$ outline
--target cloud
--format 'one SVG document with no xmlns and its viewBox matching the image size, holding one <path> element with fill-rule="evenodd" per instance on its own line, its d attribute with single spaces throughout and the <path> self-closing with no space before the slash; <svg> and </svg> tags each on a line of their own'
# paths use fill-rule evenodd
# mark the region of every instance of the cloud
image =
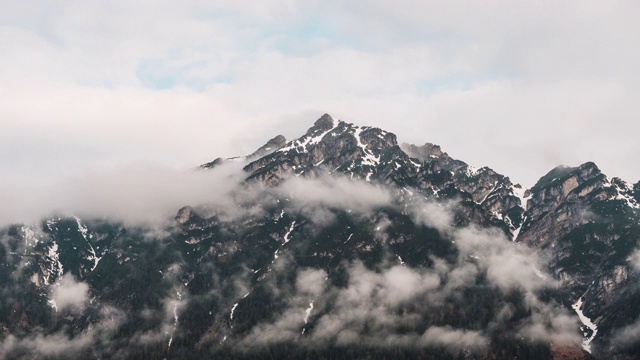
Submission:
<svg viewBox="0 0 640 360">
<path fill-rule="evenodd" d="M 327 274 L 324 270 L 312 269 L 303 269 L 296 273 L 295 286 L 292 288 L 276 282 L 275 277 L 268 278 L 270 291 L 275 295 L 286 300 L 287 308 L 273 321 L 259 324 L 253 327 L 240 342 L 248 349 L 254 349 L 273 344 L 289 342 L 299 340 L 302 330 L 307 323 L 313 309 L 321 308 L 323 304 L 318 304 L 318 300 L 322 297 L 323 292 L 327 290 Z M 282 258 L 277 261 L 274 271 L 276 275 L 281 272 L 288 276 L 288 271 L 292 268 L 291 259 Z M 315 307 L 311 307 L 310 303 L 315 303 Z"/>
<path fill-rule="evenodd" d="M 439 203 L 431 201 L 425 201 L 421 199 L 415 199 L 410 204 L 409 211 L 410 215 L 416 223 L 431 227 L 436 229 L 443 233 L 446 233 L 452 229 L 453 223 L 453 215 L 450 208 L 453 204 Z"/>
<path fill-rule="evenodd" d="M 384 262 L 371 269 L 358 261 L 344 262 L 348 283 L 339 287 L 327 281 L 327 273 L 314 269 L 297 269 L 296 287 L 283 286 L 279 281 L 272 294 L 286 303 L 285 308 L 272 319 L 259 324 L 239 341 L 248 348 L 261 347 L 269 344 L 292 342 L 305 346 L 346 345 L 358 344 L 363 346 L 416 348 L 425 347 L 443 347 L 455 352 L 467 349 L 477 351 L 488 348 L 494 333 L 509 328 L 516 338 L 578 346 L 580 342 L 579 321 L 575 315 L 552 300 L 541 300 L 541 294 L 557 289 L 558 283 L 546 271 L 546 263 L 539 255 L 527 248 L 512 242 L 498 229 L 482 229 L 474 226 L 455 228 L 451 226 L 451 213 L 456 207 L 440 207 L 435 204 L 425 203 L 407 211 L 426 225 L 439 228 L 444 236 L 451 239 L 458 251 L 457 258 L 447 260 L 432 258 L 433 266 L 416 268 Z M 490 318 L 481 325 L 475 324 L 473 328 L 457 328 L 443 325 L 439 314 L 456 314 L 456 309 L 467 309 L 468 290 L 480 287 L 492 292 L 498 291 L 511 300 L 516 293 L 521 299 L 489 304 Z M 290 272 L 294 263 L 289 259 L 289 265 L 275 271 Z M 456 316 L 464 317 L 464 310 Z M 521 318 L 523 311 L 530 313 Z M 520 311 L 516 318 L 516 308 Z"/>
<path fill-rule="evenodd" d="M 638 4 L 587 2 L 581 8 L 560 3 L 513 3 L 501 1 L 490 4 L 427 3 L 405 0 L 392 6 L 382 0 L 369 3 L 365 13 L 357 3 L 295 2 L 261 2 L 260 6 L 222 2 L 134 4 L 119 0 L 106 4 L 62 2 L 55 7 L 38 2 L 3 5 L 0 40 L 6 50 L 0 62 L 1 119 L 0 156 L 3 171 L 17 183 L 34 182 L 39 185 L 53 177 L 63 177 L 78 167 L 105 166 L 143 160 L 181 168 L 221 157 L 248 153 L 266 140 L 263 134 L 297 136 L 319 115 L 326 111 L 349 121 L 380 126 L 397 133 L 402 140 L 417 143 L 436 142 L 452 155 L 475 165 L 489 165 L 528 185 L 559 162 L 574 164 L 593 159 L 608 173 L 636 180 L 639 176 L 632 157 L 639 150 L 630 129 L 636 129 L 639 70 L 635 64 L 640 48 L 628 35 L 638 33 Z"/>
<path fill-rule="evenodd" d="M 89 286 L 84 282 L 77 282 L 72 274 L 65 274 L 56 284 L 52 285 L 51 295 L 51 299 L 57 311 L 62 311 L 69 308 L 78 311 L 82 311 L 87 303 L 89 294 Z"/>
<path fill-rule="evenodd" d="M 88 329 L 72 336 L 62 331 L 50 334 L 43 334 L 36 330 L 24 337 L 18 337 L 12 334 L 8 335 L 0 344 L 0 358 L 20 358 L 27 357 L 31 358 L 52 357 L 61 357 L 68 358 L 89 356 L 96 351 L 109 351 L 112 345 L 112 337 L 116 331 L 125 319 L 125 312 L 104 304 L 100 310 L 97 318 Z"/>
<path fill-rule="evenodd" d="M 580 343 L 580 337 L 577 330 L 579 322 L 575 315 L 552 300 L 542 301 L 539 296 L 539 291 L 557 289 L 561 284 L 544 270 L 548 268 L 544 259 L 531 249 L 512 242 L 501 232 L 496 229 L 480 229 L 473 225 L 468 227 L 455 230 L 454 235 L 456 245 L 460 252 L 460 258 L 472 258 L 478 267 L 477 271 L 486 275 L 488 280 L 505 294 L 515 290 L 523 292 L 524 305 L 531 309 L 531 315 L 520 327 L 520 332 L 524 336 L 537 341 L 550 341 L 560 344 L 576 345 Z M 468 266 L 458 267 L 465 274 L 464 278 L 468 278 L 475 270 Z M 504 314 L 510 313 L 507 307 Z"/>
<path fill-rule="evenodd" d="M 636 319 L 633 323 L 616 330 L 613 332 L 611 341 L 614 345 L 623 347 L 627 346 L 632 345 L 640 341 L 640 319 Z"/>
<path fill-rule="evenodd" d="M 417 331 L 422 321 L 430 322 L 428 313 L 437 311 L 437 305 L 430 301 L 431 293 L 440 291 L 440 276 L 429 269 L 413 269 L 403 266 L 392 266 L 379 272 L 368 270 L 360 261 L 348 265 L 349 282 L 345 288 L 332 286 L 326 279 L 326 273 L 320 270 L 303 269 L 298 272 L 295 288 L 281 293 L 288 305 L 273 321 L 261 323 L 252 329 L 240 342 L 249 349 L 277 343 L 294 342 L 313 348 L 334 345 L 357 345 L 375 347 L 393 347 L 416 348 L 427 346 L 443 346 L 455 352 L 464 349 L 481 350 L 489 344 L 487 338 L 478 331 L 432 326 L 423 332 Z"/>
<path fill-rule="evenodd" d="M 142 345 L 154 345 L 162 342 L 166 342 L 168 348 L 172 343 L 175 335 L 178 329 L 179 323 L 179 316 L 187 304 L 187 300 L 180 297 L 170 296 L 162 300 L 163 309 L 160 315 L 161 322 L 158 326 L 146 331 L 136 332 L 129 340 L 130 346 L 136 347 Z"/>
<path fill-rule="evenodd" d="M 451 275 L 451 284 L 457 284 L 457 278 L 463 279 L 462 283 L 467 282 L 483 271 L 492 283 L 507 293 L 512 288 L 521 288 L 529 293 L 545 288 L 551 288 L 559 286 L 552 276 L 543 272 L 546 267 L 543 259 L 533 250 L 510 241 L 500 230 L 493 228 L 484 229 L 473 225 L 461 228 L 453 227 L 453 213 L 458 205 L 454 203 L 440 203 L 418 200 L 414 200 L 408 211 L 414 222 L 437 229 L 445 236 L 449 237 L 459 251 L 459 260 L 455 266 L 436 261 L 435 267 L 442 275 Z M 468 259 L 473 259 L 473 264 L 468 263 Z"/>
<path fill-rule="evenodd" d="M 317 178 L 289 178 L 275 189 L 268 189 L 258 182 L 242 183 L 247 175 L 242 171 L 243 161 L 230 161 L 212 170 L 202 171 L 193 169 L 183 170 L 145 163 L 138 163 L 106 170 L 85 172 L 53 183 L 46 187 L 30 186 L 35 184 L 9 184 L 0 190 L 0 198 L 4 198 L 7 205 L 0 209 L 0 225 L 15 223 L 33 224 L 48 216 L 72 214 L 84 218 L 106 218 L 123 223 L 128 226 L 161 224 L 173 218 L 181 207 L 189 205 L 204 216 L 219 215 L 221 219 L 231 220 L 238 217 L 255 215 L 263 211 L 265 204 L 280 196 L 290 197 L 292 210 L 302 212 L 319 224 L 330 222 L 334 217 L 327 208 L 340 208 L 358 214 L 367 214 L 374 208 L 389 205 L 392 197 L 387 189 L 367 183 L 341 178 L 325 176 Z"/>
<path fill-rule="evenodd" d="M 381 295 L 385 302 L 392 306 L 396 306 L 408 301 L 412 300 L 419 294 L 424 291 L 429 291 L 438 288 L 440 284 L 440 278 L 435 274 L 428 273 L 424 274 L 417 273 L 403 266 L 394 266 L 384 273 L 384 284 L 382 287 L 383 290 Z"/>
<path fill-rule="evenodd" d="M 47 335 L 38 334 L 29 338 L 24 338 L 20 339 L 10 334 L 0 345 L 0 355 L 7 356 L 13 353 L 25 353 L 38 354 L 41 356 L 74 356 L 91 345 L 93 339 L 89 336 L 81 336 L 74 338 L 70 338 L 64 334 L 56 333 L 57 334 Z"/>
<path fill-rule="evenodd" d="M 448 347 L 469 348 L 482 348 L 488 346 L 489 340 L 483 335 L 477 331 L 454 329 L 448 326 L 443 327 L 433 326 L 426 330 L 421 339 L 424 344 Z"/>
<path fill-rule="evenodd" d="M 145 164 L 136 164 L 109 170 L 91 172 L 69 178 L 45 188 L 24 189 L 19 187 L 3 187 L 0 196 L 8 195 L 11 200 L 0 211 L 0 224 L 6 224 L 15 222 L 34 223 L 47 216 L 58 214 L 71 214 L 88 218 L 107 218 L 130 225 L 162 222 L 172 218 L 180 208 L 186 205 L 209 205 L 213 207 L 224 207 L 232 210 L 236 208 L 231 192 L 236 189 L 242 178 L 239 164 L 231 163 L 211 171 L 201 171 L 191 170 L 181 171 L 170 168 Z"/>
<path fill-rule="evenodd" d="M 558 344 L 572 345 L 576 346 L 581 343 L 581 337 L 577 330 L 579 325 L 579 321 L 573 313 L 569 313 L 566 309 L 557 304 L 552 303 L 550 304 L 536 301 L 534 309 L 530 318 L 521 326 L 520 331 L 522 335 L 531 339 L 538 341 L 552 342 Z"/>
<path fill-rule="evenodd" d="M 327 274 L 324 270 L 306 269 L 298 273 L 296 281 L 296 288 L 299 294 L 310 297 L 315 297 L 320 296 L 326 285 L 325 280 L 326 282 Z"/>
<path fill-rule="evenodd" d="M 503 233 L 496 229 L 480 229 L 474 226 L 456 230 L 454 236 L 456 245 L 463 257 L 473 257 L 486 270 L 487 276 L 490 281 L 504 291 L 516 287 L 522 288 L 528 292 L 532 292 L 544 288 L 558 286 L 551 276 L 542 272 L 545 268 L 544 263 L 537 253 L 530 249 L 509 241 Z"/>
<path fill-rule="evenodd" d="M 290 196 L 295 207 L 305 211 L 315 211 L 319 208 L 327 207 L 332 208 L 338 208 L 351 211 L 357 214 L 366 214 L 375 208 L 385 206 L 391 204 L 391 195 L 387 189 L 362 181 L 349 179 L 336 176 L 323 176 L 316 178 L 309 178 L 293 177 L 285 181 L 278 189 L 283 192 L 286 196 Z"/>
<path fill-rule="evenodd" d="M 640 249 L 634 251 L 629 259 L 629 261 L 631 265 L 636 271 L 640 271 Z"/>
</svg>

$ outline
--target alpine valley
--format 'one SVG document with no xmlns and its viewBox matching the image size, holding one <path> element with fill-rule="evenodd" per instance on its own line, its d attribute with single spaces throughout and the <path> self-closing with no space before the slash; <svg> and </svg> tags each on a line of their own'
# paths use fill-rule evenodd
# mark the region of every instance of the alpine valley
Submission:
<svg viewBox="0 0 640 360">
<path fill-rule="evenodd" d="M 0 359 L 193 359 L 197 358 L 336 359 L 640 359 L 640 183 L 632 184 L 603 174 L 594 163 L 552 169 L 528 190 L 488 167 L 476 168 L 452 158 L 437 145 L 398 144 L 395 135 L 377 128 L 357 126 L 322 115 L 302 137 L 289 141 L 279 134 L 249 156 L 213 160 L 193 172 L 218 175 L 211 179 L 225 189 L 218 201 L 184 204 L 175 208 L 175 217 L 152 224 L 134 225 L 112 219 L 60 214 L 30 225 L 16 224 L 0 229 Z"/>
</svg>

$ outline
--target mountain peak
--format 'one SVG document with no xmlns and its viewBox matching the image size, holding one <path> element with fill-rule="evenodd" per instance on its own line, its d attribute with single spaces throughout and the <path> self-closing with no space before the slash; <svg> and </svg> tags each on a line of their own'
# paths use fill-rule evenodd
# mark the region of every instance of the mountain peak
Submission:
<svg viewBox="0 0 640 360">
<path fill-rule="evenodd" d="M 337 172 L 369 180 L 381 172 L 387 174 L 396 167 L 390 163 L 402 156 L 395 135 L 375 127 L 359 126 L 342 121 L 336 122 L 330 115 L 326 114 L 316 120 L 311 128 L 302 136 L 287 143 L 273 153 L 256 160 L 245 167 L 245 171 L 251 173 L 250 178 L 258 178 L 272 184 L 278 183 L 282 178 L 291 175 L 314 175 Z M 414 173 L 416 165 L 409 163 Z M 402 160 L 403 165 L 407 161 Z"/>
<path fill-rule="evenodd" d="M 286 138 L 282 135 L 277 135 L 277 136 L 269 140 L 266 144 L 262 146 L 254 152 L 245 158 L 249 161 L 259 158 L 275 151 L 283 147 L 287 142 Z"/>
<path fill-rule="evenodd" d="M 579 166 L 578 168 L 583 171 L 587 171 L 595 173 L 600 173 L 600 169 L 598 167 L 594 162 L 590 161 L 588 161 Z"/>
<path fill-rule="evenodd" d="M 439 158 L 449 158 L 449 155 L 445 152 L 442 151 L 440 146 L 435 144 L 429 143 L 428 142 L 423 145 L 419 146 L 412 144 L 405 143 L 401 144 L 402 150 L 412 157 L 416 158 L 424 162 Z"/>
<path fill-rule="evenodd" d="M 325 113 L 326 114 L 322 115 L 319 119 L 317 119 L 312 127 L 308 129 L 306 134 L 310 135 L 311 134 L 319 132 L 323 132 L 332 129 L 335 125 L 335 121 L 330 115 Z"/>
<path fill-rule="evenodd" d="M 225 161 L 223 158 L 219 157 L 210 162 L 200 165 L 200 168 L 205 169 L 212 169 L 220 165 Z"/>
<path fill-rule="evenodd" d="M 594 162 L 588 161 L 576 167 L 572 167 L 563 165 L 557 166 L 542 177 L 538 181 L 532 188 L 532 192 L 536 192 L 546 188 L 561 184 L 570 179 L 575 179 L 578 183 L 582 183 L 587 179 L 601 175 L 601 171 Z"/>
</svg>

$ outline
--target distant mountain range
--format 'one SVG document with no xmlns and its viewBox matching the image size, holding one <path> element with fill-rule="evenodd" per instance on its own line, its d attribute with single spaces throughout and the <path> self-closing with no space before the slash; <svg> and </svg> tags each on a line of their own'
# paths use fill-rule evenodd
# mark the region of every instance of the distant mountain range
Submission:
<svg viewBox="0 0 640 360">
<path fill-rule="evenodd" d="M 219 203 L 187 204 L 161 225 L 126 226 L 115 220 L 56 216 L 35 225 L 14 224 L 0 231 L 0 358 L 168 358 L 258 358 L 343 359 L 366 358 L 481 359 L 640 359 L 640 185 L 605 176 L 591 161 L 576 167 L 557 166 L 528 190 L 488 167 L 476 168 L 452 158 L 437 145 L 398 144 L 394 133 L 335 120 L 325 114 L 302 137 L 289 141 L 279 134 L 249 156 L 215 160 L 199 167 L 198 172 L 214 172 L 241 167 L 239 175 L 223 179 L 238 183 Z"/>
</svg>

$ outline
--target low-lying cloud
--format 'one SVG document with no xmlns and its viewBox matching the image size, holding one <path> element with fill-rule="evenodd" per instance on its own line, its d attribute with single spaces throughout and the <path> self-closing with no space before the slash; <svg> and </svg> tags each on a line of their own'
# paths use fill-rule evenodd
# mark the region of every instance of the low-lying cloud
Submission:
<svg viewBox="0 0 640 360">
<path fill-rule="evenodd" d="M 327 344 L 417 348 L 426 347 L 445 347 L 454 352 L 465 350 L 481 351 L 489 346 L 492 332 L 516 321 L 513 331 L 518 338 L 578 346 L 580 339 L 577 317 L 559 304 L 540 299 L 540 291 L 557 289 L 558 284 L 547 272 L 544 260 L 528 248 L 510 241 L 499 230 L 470 227 L 458 229 L 451 227 L 451 211 L 431 203 L 427 208 L 437 210 L 437 215 L 427 216 L 421 212 L 412 211 L 417 220 L 439 229 L 451 237 L 458 251 L 458 259 L 453 262 L 432 258 L 434 265 L 429 268 L 416 268 L 390 263 L 380 264 L 381 268 L 372 269 L 357 261 L 347 264 L 348 284 L 343 287 L 331 285 L 323 270 L 307 269 L 299 270 L 295 288 L 279 289 L 279 295 L 285 298 L 288 305 L 274 321 L 261 323 L 252 329 L 241 341 L 247 348 L 285 342 L 297 342 L 310 346 L 322 346 Z M 515 292 L 522 294 L 522 307 L 530 309 L 530 315 L 521 320 L 513 320 L 515 305 L 507 302 L 502 308 L 494 309 L 493 318 L 483 327 L 464 328 L 438 323 L 436 314 L 447 311 L 453 302 L 464 308 L 465 291 L 484 282 L 489 289 L 507 294 Z"/>
<path fill-rule="evenodd" d="M 147 164 L 137 164 L 104 171 L 91 171 L 45 187 L 23 188 L 15 184 L 8 183 L 0 189 L 0 197 L 5 205 L 0 210 L 0 226 L 16 223 L 34 224 L 46 217 L 54 215 L 75 215 L 85 219 L 102 218 L 122 222 L 128 226 L 161 224 L 175 216 L 179 209 L 187 205 L 209 209 L 203 215 L 224 214 L 228 220 L 259 213 L 267 198 L 283 195 L 291 200 L 292 210 L 308 215 L 318 222 L 331 221 L 330 214 L 322 212 L 328 208 L 340 208 L 356 214 L 368 213 L 374 208 L 388 205 L 392 198 L 388 190 L 365 182 L 332 176 L 323 176 L 316 178 L 289 178 L 277 187 L 268 189 L 258 182 L 243 183 L 247 174 L 242 171 L 243 161 L 229 161 L 211 170 L 179 170 Z"/>
<path fill-rule="evenodd" d="M 472 348 L 482 348 L 488 345 L 488 339 L 478 331 L 455 329 L 449 326 L 440 327 L 438 326 L 432 326 L 424 333 L 421 339 L 425 344 L 432 345 L 449 347 Z"/>
<path fill-rule="evenodd" d="M 614 332 L 612 338 L 612 344 L 624 347 L 627 346 L 638 343 L 640 340 L 640 318 L 633 322 L 633 323 L 619 329 Z"/>
<path fill-rule="evenodd" d="M 105 304 L 100 310 L 98 319 L 86 330 L 74 336 L 70 336 L 62 330 L 51 334 L 44 334 L 36 330 L 24 337 L 20 337 L 10 334 L 0 342 L 0 358 L 46 358 L 50 357 L 71 358 L 89 357 L 91 353 L 101 350 L 106 352 L 111 346 L 111 338 L 125 320 L 125 312 Z"/>
<path fill-rule="evenodd" d="M 391 200 L 391 196 L 388 190 L 363 181 L 353 180 L 337 176 L 323 176 L 316 178 L 306 178 L 294 177 L 285 181 L 280 187 L 283 192 L 290 195 L 295 205 L 304 208 L 330 207 L 348 210 L 352 210 L 356 212 L 365 212 L 377 207 L 388 205 Z"/>
<path fill-rule="evenodd" d="M 58 283 L 52 285 L 51 296 L 51 300 L 58 311 L 62 311 L 66 309 L 70 309 L 76 311 L 82 311 L 84 308 L 88 300 L 89 290 L 89 286 L 84 282 L 79 282 L 70 274 L 64 274 Z"/>
<path fill-rule="evenodd" d="M 176 214 L 177 210 L 186 205 L 216 204 L 219 206 L 233 208 L 229 194 L 242 179 L 240 163 L 230 162 L 211 171 L 188 170 L 184 171 L 147 164 L 137 164 L 104 171 L 93 171 L 71 177 L 60 183 L 51 184 L 49 187 L 23 188 L 17 184 L 9 184 L 0 190 L 0 198 L 9 199 L 0 210 L 0 225 L 6 225 L 10 223 L 34 223 L 51 214 L 72 214 L 85 218 L 107 218 L 123 222 L 127 225 L 162 222 Z"/>
</svg>

